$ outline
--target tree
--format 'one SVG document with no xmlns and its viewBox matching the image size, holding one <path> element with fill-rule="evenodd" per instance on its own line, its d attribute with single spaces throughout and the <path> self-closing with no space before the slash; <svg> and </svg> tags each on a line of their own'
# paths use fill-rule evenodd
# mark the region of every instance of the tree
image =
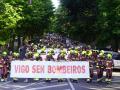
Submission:
<svg viewBox="0 0 120 90">
<path fill-rule="evenodd" d="M 102 42 L 102 45 L 112 45 L 112 48 L 116 51 L 117 51 L 120 43 L 119 44 L 120 40 L 120 26 L 119 28 L 120 24 L 120 0 L 98 0 L 99 10 L 98 21 L 99 33 L 100 33 L 97 40 L 98 40 L 98 44 L 101 45 Z"/>
<path fill-rule="evenodd" d="M 64 28 L 62 28 L 63 32 L 64 32 L 65 27 L 67 32 L 70 35 L 67 35 L 74 39 L 80 40 L 81 42 L 88 43 L 88 44 L 92 42 L 96 36 L 95 32 L 96 34 L 97 32 L 96 28 L 97 12 L 97 4 L 95 0 L 94 1 L 92 0 L 60 0 L 61 2 L 61 8 L 60 13 L 62 16 L 60 17 L 64 17 L 60 22 L 58 21 L 60 24 L 62 20 L 64 22 L 59 26 L 64 26 Z M 65 13 L 64 16 L 61 14 Z"/>
<path fill-rule="evenodd" d="M 22 31 L 19 32 L 22 33 L 23 36 L 27 36 L 32 37 L 35 35 L 42 35 L 48 28 L 49 30 L 49 28 L 51 21 L 51 17 L 53 14 L 53 8 L 51 0 L 33 0 L 31 5 L 29 5 L 25 6 L 23 13 L 24 15 L 24 19 L 18 22 L 18 23 L 20 27 L 18 28 Z"/>
<path fill-rule="evenodd" d="M 11 34 L 14 32 L 17 22 L 21 19 L 23 18 L 19 15 L 18 10 L 20 10 L 20 8 L 16 8 L 9 4 L 10 3 L 1 2 L 0 5 L 0 40 L 4 41 L 8 40 L 11 36 Z"/>
<path fill-rule="evenodd" d="M 4 40 L 7 40 L 12 37 L 14 41 L 15 36 L 18 36 L 18 39 L 20 36 L 25 37 L 29 36 L 29 37 L 37 35 L 42 35 L 46 30 L 47 32 L 47 28 L 48 30 L 51 23 L 51 17 L 53 14 L 53 8 L 51 0 L 33 0 L 31 5 L 28 2 L 28 0 L 27 1 L 23 0 L 2 0 L 0 3 L 1 4 L 0 7 L 0 31 L 1 29 L 0 33 L 2 37 L 0 37 L 1 38 Z"/>
<path fill-rule="evenodd" d="M 59 13 L 58 14 L 57 25 L 61 28 L 55 29 L 60 33 L 64 34 L 67 36 L 69 35 L 71 38 L 79 40 L 87 44 L 93 44 L 98 46 L 99 47 L 105 47 L 108 45 L 112 45 L 113 49 L 115 49 L 116 52 L 117 50 L 119 45 L 120 35 L 120 14 L 120 0 L 60 0 L 61 4 L 61 6 L 58 10 Z"/>
</svg>

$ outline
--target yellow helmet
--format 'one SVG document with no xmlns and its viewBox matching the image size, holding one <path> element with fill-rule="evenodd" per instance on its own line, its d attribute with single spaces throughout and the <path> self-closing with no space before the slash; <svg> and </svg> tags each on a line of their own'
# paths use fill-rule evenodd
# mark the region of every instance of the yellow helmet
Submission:
<svg viewBox="0 0 120 90">
<path fill-rule="evenodd" d="M 66 50 L 64 49 L 60 51 L 62 52 L 60 53 L 62 53 L 66 54 Z"/>
<path fill-rule="evenodd" d="M 100 57 L 104 57 L 104 53 L 100 53 L 99 56 Z"/>
<path fill-rule="evenodd" d="M 39 53 L 34 53 L 34 57 L 39 57 Z"/>
<path fill-rule="evenodd" d="M 78 50 L 75 50 L 74 53 L 77 54 L 78 54 Z"/>
<path fill-rule="evenodd" d="M 62 56 L 65 56 L 65 54 L 63 53 L 59 54 Z"/>
<path fill-rule="evenodd" d="M 8 55 L 6 54 L 8 53 L 4 51 L 2 54 L 4 56 Z"/>
<path fill-rule="evenodd" d="M 107 57 L 108 59 L 112 59 L 112 55 L 111 54 L 107 54 Z"/>
<path fill-rule="evenodd" d="M 89 56 L 91 56 L 92 55 L 92 51 L 90 49 L 87 54 Z"/>
<path fill-rule="evenodd" d="M 70 50 L 70 54 L 73 54 L 74 52 L 74 50 Z"/>
<path fill-rule="evenodd" d="M 104 54 L 104 50 L 102 50 L 99 52 Z"/>
<path fill-rule="evenodd" d="M 86 53 L 86 51 L 82 51 L 82 55 L 85 55 Z"/>
<path fill-rule="evenodd" d="M 20 54 L 18 53 L 16 53 L 16 55 L 18 58 Z"/>
</svg>

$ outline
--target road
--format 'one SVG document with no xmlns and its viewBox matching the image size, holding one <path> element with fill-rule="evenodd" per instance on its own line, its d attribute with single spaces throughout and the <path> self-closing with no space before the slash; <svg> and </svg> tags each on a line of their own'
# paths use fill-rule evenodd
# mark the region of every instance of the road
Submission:
<svg viewBox="0 0 120 90">
<path fill-rule="evenodd" d="M 67 79 L 63 82 L 58 82 L 57 79 L 52 80 L 50 83 L 46 82 L 42 79 L 36 82 L 31 79 L 30 79 L 28 83 L 23 82 L 23 79 L 20 79 L 19 82 L 16 83 L 12 82 L 12 79 L 8 80 L 10 81 L 4 82 L 0 82 L 0 90 L 120 90 L 120 73 L 113 73 L 113 79 L 111 84 L 108 84 L 104 82 L 98 83 L 94 79 L 92 83 L 85 83 L 87 82 L 83 79 L 80 79 L 78 83 L 73 82 L 69 79 Z"/>
</svg>

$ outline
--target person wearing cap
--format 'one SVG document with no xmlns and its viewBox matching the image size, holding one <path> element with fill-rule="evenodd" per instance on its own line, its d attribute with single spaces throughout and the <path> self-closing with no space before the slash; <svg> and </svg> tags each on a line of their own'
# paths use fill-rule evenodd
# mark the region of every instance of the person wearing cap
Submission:
<svg viewBox="0 0 120 90">
<path fill-rule="evenodd" d="M 113 68 L 114 64 L 113 66 L 112 54 L 108 53 L 110 54 L 107 54 L 106 67 L 106 82 L 110 83 L 112 78 L 112 72 Z"/>
</svg>

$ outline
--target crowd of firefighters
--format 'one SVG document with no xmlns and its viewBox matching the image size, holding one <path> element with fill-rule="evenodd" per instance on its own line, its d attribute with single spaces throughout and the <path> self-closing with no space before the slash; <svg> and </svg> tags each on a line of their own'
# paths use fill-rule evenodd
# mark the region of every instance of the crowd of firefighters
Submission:
<svg viewBox="0 0 120 90">
<path fill-rule="evenodd" d="M 61 36 L 55 35 L 45 35 L 47 36 L 43 38 L 45 39 L 41 39 L 39 43 L 35 44 L 30 42 L 31 43 L 26 44 L 24 47 L 20 48 L 17 52 L 13 52 L 9 51 L 8 52 L 4 51 L 0 54 L 0 73 L 1 81 L 7 81 L 8 77 L 9 79 L 11 65 L 11 61 L 18 60 L 29 60 L 34 61 L 32 60 L 41 61 L 45 60 L 48 61 L 55 61 L 59 62 L 64 61 L 89 61 L 90 76 L 91 77 L 86 79 L 87 82 L 91 82 L 93 80 L 94 76 L 97 76 L 97 82 L 98 82 L 102 81 L 104 77 L 103 72 L 106 72 L 105 81 L 107 82 L 111 82 L 112 76 L 113 64 L 112 55 L 111 53 L 107 53 L 107 54 L 102 50 L 94 50 L 89 47 L 90 46 L 85 47 L 81 47 L 78 43 L 72 45 L 70 44 L 74 42 L 71 42 L 65 43 L 64 38 L 62 40 Z M 13 78 L 14 83 L 15 82 L 18 81 L 18 78 Z M 26 77 L 25 82 L 28 82 L 29 79 L 27 78 Z M 47 77 L 46 81 L 51 81 L 50 77 L 49 80 Z M 71 79 L 74 81 L 78 81 L 78 79 Z M 34 80 L 39 80 L 39 78 L 34 78 Z M 63 81 L 63 79 L 58 79 L 58 81 Z M 98 73 L 94 73 L 95 70 Z M 45 57 L 43 58 L 42 56 L 44 55 Z"/>
<path fill-rule="evenodd" d="M 91 77 L 87 79 L 87 82 L 91 82 L 95 74 L 94 72 L 96 69 L 97 73 L 97 82 L 101 81 L 103 78 L 103 73 L 105 70 L 106 74 L 106 79 L 104 79 L 108 82 L 111 82 L 112 76 L 113 63 L 112 59 L 112 55 L 111 53 L 105 54 L 103 50 L 100 51 L 96 50 L 92 50 L 88 48 L 72 47 L 67 49 L 63 47 L 57 48 L 50 48 L 47 50 L 48 49 L 44 46 L 41 47 L 41 49 L 38 45 L 34 45 L 32 42 L 32 44 L 28 46 L 26 51 L 25 58 L 22 60 L 30 60 L 43 61 L 45 59 L 47 61 L 56 61 L 60 62 L 64 60 L 65 61 L 89 61 L 90 76 Z M 0 56 L 0 69 L 1 81 L 7 81 L 8 76 L 9 78 L 10 69 L 10 65 L 11 61 L 18 60 L 20 60 L 19 56 L 21 55 L 17 52 L 15 52 L 8 54 L 8 53 L 4 51 Z M 58 54 L 57 58 L 54 58 L 54 56 L 56 53 Z M 40 56 L 45 55 L 47 56 L 44 59 Z M 15 78 L 12 80 L 16 81 L 19 79 Z M 50 80 L 49 81 L 52 79 L 46 79 L 47 81 Z M 57 50 L 58 52 L 55 52 L 56 49 L 59 49 Z M 39 79 L 35 79 L 33 80 L 37 80 Z M 76 81 L 78 80 L 72 79 Z M 39 53 L 38 51 L 39 48 Z"/>
</svg>

